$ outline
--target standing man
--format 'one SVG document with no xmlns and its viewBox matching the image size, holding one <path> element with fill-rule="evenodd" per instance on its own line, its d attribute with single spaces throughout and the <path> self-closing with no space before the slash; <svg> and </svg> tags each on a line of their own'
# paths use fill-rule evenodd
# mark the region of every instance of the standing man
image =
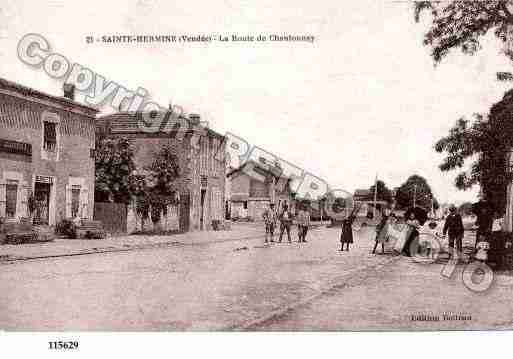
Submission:
<svg viewBox="0 0 513 359">
<path fill-rule="evenodd" d="M 456 247 L 458 255 L 462 252 L 462 241 L 464 233 L 464 228 L 461 215 L 457 213 L 456 206 L 452 205 L 449 210 L 449 214 L 446 219 L 443 230 L 443 235 L 448 234 L 449 238 L 449 248 L 451 248 L 450 253 L 451 257 L 453 257 L 454 251 L 454 243 L 456 240 Z"/>
<path fill-rule="evenodd" d="M 270 203 L 268 208 L 264 211 L 263 216 L 265 227 L 266 232 L 265 235 L 265 243 L 268 243 L 268 238 L 270 235 L 270 242 L 274 242 L 274 231 L 276 224 L 277 220 L 277 216 L 276 212 L 274 208 L 274 203 Z"/>
<path fill-rule="evenodd" d="M 310 214 L 306 209 L 304 203 L 300 210 L 297 217 L 298 231 L 298 238 L 299 236 L 298 242 L 301 243 L 306 243 L 306 237 L 310 223 Z"/>
<path fill-rule="evenodd" d="M 288 242 L 291 243 L 291 239 L 290 232 L 292 221 L 292 214 L 288 207 L 287 203 L 284 203 L 283 208 L 281 212 L 279 217 L 280 221 L 280 233 L 279 242 L 282 242 L 282 237 L 285 230 L 287 232 Z"/>
</svg>

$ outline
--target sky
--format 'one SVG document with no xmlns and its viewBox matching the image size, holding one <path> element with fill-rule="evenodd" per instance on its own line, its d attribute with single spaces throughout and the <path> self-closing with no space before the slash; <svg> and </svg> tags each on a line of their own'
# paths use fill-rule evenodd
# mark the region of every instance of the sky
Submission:
<svg viewBox="0 0 513 359">
<path fill-rule="evenodd" d="M 510 71 L 512 66 L 502 54 L 500 44 L 491 36 L 485 38 L 482 50 L 472 57 L 455 52 L 435 67 L 422 40 L 428 21 L 416 25 L 410 3 L 399 1 L 328 1 L 318 2 L 297 0 L 223 1 L 168 1 L 150 0 L 128 1 L 83 1 L 41 0 L 37 2 L 0 0 L 0 77 L 55 95 L 62 95 L 62 81 L 51 78 L 42 70 L 29 67 L 17 58 L 18 41 L 27 33 L 41 34 L 49 41 L 52 50 L 134 91 L 139 87 L 147 89 L 153 99 L 164 106 L 170 103 L 181 105 L 187 112 L 199 113 L 218 133 L 230 132 L 324 179 L 333 187 L 351 191 L 372 186 L 376 174 L 391 188 L 401 185 L 412 174 L 425 176 L 439 202 L 458 202 L 475 199 L 478 189 L 458 192 L 453 185 L 456 172 L 443 173 L 437 168 L 443 157 L 432 149 L 436 141 L 445 135 L 459 117 L 488 112 L 491 105 L 499 100 L 511 84 L 497 83 L 495 71 Z M 285 34 L 314 35 L 314 43 L 289 42 L 185 44 L 122 44 L 86 43 L 86 36 L 169 34 L 199 35 L 213 33 L 231 35 Z"/>
</svg>

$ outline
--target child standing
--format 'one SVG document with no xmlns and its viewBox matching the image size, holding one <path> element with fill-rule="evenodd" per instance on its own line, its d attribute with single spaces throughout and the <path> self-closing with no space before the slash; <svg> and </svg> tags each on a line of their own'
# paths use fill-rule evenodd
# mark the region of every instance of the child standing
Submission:
<svg viewBox="0 0 513 359">
<path fill-rule="evenodd" d="M 382 250 L 382 254 L 386 253 L 385 252 L 384 245 L 388 238 L 388 227 L 389 217 L 393 214 L 390 206 L 387 206 L 382 212 L 382 217 L 380 222 L 376 228 L 376 235 L 375 242 L 372 254 L 375 254 L 377 249 L 378 243 L 381 243 Z"/>
<path fill-rule="evenodd" d="M 301 208 L 301 209 L 298 214 L 297 218 L 298 228 L 298 242 L 301 243 L 306 243 L 306 237 L 310 223 L 310 215 L 308 211 L 304 208 Z"/>
<path fill-rule="evenodd" d="M 344 251 L 344 244 L 346 244 L 346 251 L 349 251 L 349 244 L 353 242 L 353 238 L 352 225 L 356 217 L 353 213 L 343 220 L 342 225 L 342 230 L 340 240 L 341 244 L 341 248 L 340 251 Z"/>
<path fill-rule="evenodd" d="M 264 211 L 263 216 L 264 221 L 265 225 L 265 243 L 268 243 L 268 238 L 270 235 L 270 242 L 274 242 L 274 231 L 276 224 L 277 220 L 277 216 L 276 212 L 274 208 L 274 203 L 270 203 L 269 208 Z"/>
</svg>

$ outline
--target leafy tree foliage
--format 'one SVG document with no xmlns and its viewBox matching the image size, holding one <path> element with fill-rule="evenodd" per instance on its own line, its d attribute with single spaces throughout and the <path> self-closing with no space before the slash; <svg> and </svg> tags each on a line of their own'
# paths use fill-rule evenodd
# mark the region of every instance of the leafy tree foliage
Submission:
<svg viewBox="0 0 513 359">
<path fill-rule="evenodd" d="M 402 209 L 413 207 L 414 203 L 414 196 L 415 198 L 415 205 L 423 208 L 427 210 L 431 210 L 432 200 L 435 209 L 439 208 L 438 202 L 433 195 L 430 187 L 425 178 L 418 175 L 411 175 L 399 188 L 396 194 L 396 198 L 397 208 Z"/>
<path fill-rule="evenodd" d="M 421 13 L 428 11 L 431 15 L 431 26 L 424 36 L 424 45 L 431 47 L 431 55 L 435 63 L 439 63 L 450 51 L 458 49 L 467 54 L 473 54 L 481 48 L 480 39 L 490 31 L 494 33 L 496 37 L 505 43 L 512 40 L 513 34 L 509 29 L 513 24 L 513 1 L 509 0 L 495 1 L 483 1 L 454 0 L 450 1 L 414 1 L 414 18 L 418 23 Z M 509 49 L 504 52 L 509 58 L 513 59 L 513 55 Z M 501 73 L 499 77 L 507 78 L 511 74 Z"/>
<path fill-rule="evenodd" d="M 96 175 L 95 194 L 97 201 L 102 201 L 124 203 L 130 203 L 134 197 L 136 201 L 136 211 L 144 220 L 151 216 L 154 222 L 159 221 L 161 213 L 166 213 L 167 205 L 176 203 L 176 180 L 179 176 L 179 169 L 178 160 L 171 146 L 163 146 L 154 156 L 153 162 L 147 167 L 137 169 L 134 162 L 134 150 L 129 138 L 111 138 L 99 135 L 97 140 L 95 157 L 96 165 Z"/>
<path fill-rule="evenodd" d="M 502 211 L 505 205 L 506 189 L 507 185 L 512 179 L 507 164 L 507 156 L 513 144 L 513 91 L 508 91 L 504 98 L 492 107 L 487 119 L 481 115 L 475 114 L 473 122 L 460 118 L 446 136 L 439 140 L 435 145 L 435 151 L 447 154 L 439 168 L 443 171 L 460 170 L 455 181 L 456 188 L 465 190 L 480 183 L 484 195 L 496 210 Z M 465 171 L 465 165 L 467 160 L 471 161 L 469 171 Z"/>
<path fill-rule="evenodd" d="M 376 199 L 379 201 L 385 201 L 389 203 L 391 203 L 393 199 L 392 192 L 386 185 L 383 180 L 379 180 L 369 188 L 373 199 L 374 197 L 375 189 L 377 186 Z"/>
<path fill-rule="evenodd" d="M 435 151 L 447 154 L 440 167 L 441 171 L 460 170 L 455 182 L 457 188 L 465 190 L 476 184 L 480 184 L 485 198 L 494 205 L 496 210 L 502 211 L 505 204 L 506 185 L 511 179 L 507 165 L 507 154 L 511 148 L 513 132 L 511 117 L 511 102 L 513 97 L 510 90 L 500 102 L 493 106 L 488 116 L 476 114 L 472 122 L 463 118 L 459 119 L 447 135 L 436 143 Z M 497 38 L 504 43 L 504 54 L 513 61 L 513 0 L 490 1 L 454 1 L 415 1 L 414 14 L 415 20 L 419 22 L 421 13 L 428 11 L 431 15 L 431 25 L 424 37 L 424 44 L 431 48 L 431 54 L 436 65 L 451 51 L 460 49 L 464 54 L 473 54 L 481 48 L 480 42 L 485 35 L 492 31 Z M 496 77 L 500 80 L 512 80 L 513 76 L 510 72 L 499 72 Z M 466 160 L 471 160 L 469 172 L 462 170 Z"/>
<path fill-rule="evenodd" d="M 176 203 L 176 197 L 177 189 L 175 180 L 180 176 L 178 160 L 171 146 L 164 146 L 155 155 L 154 160 L 151 165 L 139 170 L 133 171 L 129 177 L 130 191 L 136 198 L 136 210 L 143 219 L 150 217 L 153 222 L 157 222 L 160 218 L 161 213 L 166 214 L 168 205 Z"/>
<path fill-rule="evenodd" d="M 133 148 L 130 142 L 127 138 L 110 138 L 98 136 L 96 143 L 95 160 L 95 197 L 98 202 L 109 202 L 128 203 L 130 200 L 130 187 L 129 176 L 135 169 L 135 165 L 133 160 L 134 152 Z"/>
</svg>

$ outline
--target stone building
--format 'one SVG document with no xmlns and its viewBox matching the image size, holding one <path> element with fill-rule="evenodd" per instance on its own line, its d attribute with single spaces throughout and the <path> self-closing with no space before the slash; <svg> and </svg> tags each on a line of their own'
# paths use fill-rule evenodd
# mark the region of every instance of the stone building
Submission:
<svg viewBox="0 0 513 359">
<path fill-rule="evenodd" d="M 180 175 L 176 182 L 179 204 L 175 206 L 168 206 L 167 215 L 163 217 L 159 224 L 161 229 L 169 231 L 185 231 L 208 230 L 212 228 L 212 222 L 216 220 L 223 223 L 225 215 L 224 197 L 225 193 L 225 169 L 226 165 L 225 150 L 226 142 L 224 136 L 202 126 L 197 115 L 191 115 L 187 117 L 180 117 L 179 121 L 171 121 L 154 131 L 146 129 L 141 123 L 144 119 L 141 113 L 121 112 L 100 117 L 97 122 L 97 131 L 102 131 L 104 135 L 111 137 L 124 137 L 129 138 L 135 149 L 134 161 L 137 169 L 143 169 L 152 164 L 156 154 L 164 145 L 170 145 L 177 157 Z M 128 209 L 127 230 L 130 233 L 141 229 L 142 221 L 136 213 L 133 203 Z M 179 131 L 175 131 L 177 123 L 183 125 Z M 145 229 L 149 229 L 146 225 L 152 226 L 152 223 L 145 223 Z"/>
<path fill-rule="evenodd" d="M 229 200 L 230 216 L 232 219 L 247 218 L 257 221 L 262 220 L 262 215 L 264 211 L 270 203 L 274 203 L 277 210 L 280 210 L 285 202 L 295 212 L 295 203 L 294 198 L 290 190 L 290 182 L 288 178 L 283 176 L 279 176 L 268 170 L 257 166 L 253 166 L 248 162 L 237 168 L 232 170 L 227 174 L 227 178 L 230 183 L 230 196 Z M 256 175 L 252 174 L 254 170 Z"/>
<path fill-rule="evenodd" d="M 64 218 L 76 217 L 83 218 L 92 218 L 94 202 L 94 174 L 95 118 L 97 110 L 73 101 L 73 89 L 66 94 L 68 98 L 53 96 L 0 78 L 0 216 L 9 221 L 16 221 L 24 217 L 29 217 L 29 202 L 35 204 L 34 223 L 53 226 Z"/>
</svg>

